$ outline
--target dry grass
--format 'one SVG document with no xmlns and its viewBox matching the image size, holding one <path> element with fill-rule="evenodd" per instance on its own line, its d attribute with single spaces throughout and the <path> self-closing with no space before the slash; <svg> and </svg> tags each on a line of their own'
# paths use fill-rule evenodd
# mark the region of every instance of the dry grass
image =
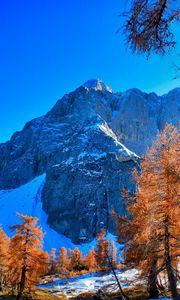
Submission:
<svg viewBox="0 0 180 300">
<path fill-rule="evenodd" d="M 23 296 L 23 300 L 66 300 L 68 299 L 65 295 L 61 294 L 56 295 L 49 293 L 49 291 L 45 289 L 36 289 L 34 293 L 31 295 L 26 294 Z M 16 296 L 8 295 L 8 294 L 6 295 L 0 294 L 0 300 L 16 300 Z"/>
<path fill-rule="evenodd" d="M 129 297 L 130 300 L 147 300 L 148 298 L 148 294 L 146 288 L 142 286 L 138 286 L 140 287 L 132 288 L 128 288 L 124 289 L 125 294 Z M 80 300 L 94 300 L 98 299 L 95 293 L 83 293 L 75 298 L 75 299 Z M 120 294 L 118 293 L 106 293 L 104 299 L 109 300 L 119 300 L 120 298 Z M 165 291 L 163 295 L 160 295 L 160 298 L 165 296 L 169 297 L 171 296 L 169 292 Z"/>
</svg>

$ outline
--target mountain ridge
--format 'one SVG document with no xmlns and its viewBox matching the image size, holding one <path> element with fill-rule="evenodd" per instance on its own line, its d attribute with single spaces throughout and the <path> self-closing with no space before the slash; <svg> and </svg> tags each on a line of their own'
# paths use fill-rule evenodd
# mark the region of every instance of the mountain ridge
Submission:
<svg viewBox="0 0 180 300">
<path fill-rule="evenodd" d="M 111 216 L 112 208 L 121 214 L 127 213 L 123 198 L 120 192 L 125 185 L 132 194 L 135 190 L 131 174 L 134 168 L 139 169 L 139 159 L 156 137 L 158 131 L 162 129 L 167 122 L 177 125 L 179 121 L 180 101 L 180 89 L 176 89 L 163 96 L 158 96 L 152 93 L 148 94 L 136 89 L 131 89 L 124 93 L 118 93 L 110 92 L 101 81 L 97 81 L 88 83 L 89 88 L 82 86 L 62 97 L 47 114 L 26 123 L 22 131 L 14 133 L 10 141 L 0 144 L 0 189 L 10 189 L 15 188 L 30 181 L 41 174 L 46 173 L 46 180 L 42 193 L 42 206 L 48 217 L 47 221 L 54 230 L 70 238 L 74 243 L 89 242 L 96 236 L 101 227 L 106 227 L 110 232 L 115 233 L 115 226 Z"/>
<path fill-rule="evenodd" d="M 162 97 L 169 95 L 167 94 L 173 93 L 175 92 L 180 93 L 180 87 L 176 87 L 161 95 L 159 95 L 155 92 L 147 92 L 140 90 L 142 89 L 136 88 L 132 88 L 128 89 L 125 91 L 113 91 L 114 94 L 120 95 L 124 95 L 128 92 L 131 91 L 136 90 L 143 94 L 148 95 L 153 95 L 158 98 L 164 98 Z M 32 118 L 31 120 L 26 122 L 24 126 L 20 129 L 15 131 L 14 132 L 7 141 L 0 142 L 0 145 L 8 143 L 10 141 L 14 134 L 16 134 L 22 131 L 26 125 L 27 124 L 32 121 L 38 119 L 45 117 L 48 113 L 46 113 L 42 115 L 41 116 Z M 102 80 L 98 79 L 91 79 L 85 82 L 85 83 L 81 85 L 73 91 L 74 92 L 78 89 L 82 87 L 89 81 L 100 80 L 102 83 Z M 64 97 L 72 93 L 72 92 L 69 92 L 56 101 L 56 102 L 53 107 L 55 106 L 58 101 L 59 101 Z M 113 90 L 110 87 L 103 83 L 105 86 L 111 90 Z"/>
</svg>

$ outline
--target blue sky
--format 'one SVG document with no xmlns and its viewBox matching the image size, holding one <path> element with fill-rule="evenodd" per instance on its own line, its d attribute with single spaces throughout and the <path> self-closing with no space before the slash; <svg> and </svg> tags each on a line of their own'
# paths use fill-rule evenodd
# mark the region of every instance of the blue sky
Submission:
<svg viewBox="0 0 180 300">
<path fill-rule="evenodd" d="M 152 56 L 148 61 L 145 56 L 133 55 L 124 44 L 124 37 L 121 32 L 117 34 L 115 33 L 120 26 L 122 21 L 117 15 L 125 8 L 125 1 L 113 0 L 35 0 L 28 1 L 19 0 L 0 1 L 0 142 L 8 140 L 14 131 L 21 129 L 28 120 L 46 113 L 61 96 L 79 86 L 89 79 L 100 78 L 116 91 L 122 91 L 135 87 L 147 92 L 154 91 L 160 95 L 179 85 L 180 80 L 173 80 L 174 72 L 171 64 L 178 63 L 179 59 L 177 55 L 180 51 L 180 46 L 167 57 Z M 175 26 L 174 31 L 176 40 L 180 39 L 180 33 Z"/>
</svg>

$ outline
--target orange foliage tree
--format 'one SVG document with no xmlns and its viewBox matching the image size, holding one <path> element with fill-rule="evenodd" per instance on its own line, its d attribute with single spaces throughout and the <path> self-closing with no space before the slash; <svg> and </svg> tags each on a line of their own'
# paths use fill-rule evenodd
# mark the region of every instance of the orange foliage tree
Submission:
<svg viewBox="0 0 180 300">
<path fill-rule="evenodd" d="M 7 282 L 7 266 L 8 258 L 9 244 L 9 240 L 2 228 L 0 228 L 0 290 L 2 291 Z"/>
<path fill-rule="evenodd" d="M 116 267 L 117 261 L 116 263 L 117 256 L 116 258 L 117 250 L 115 244 L 112 240 L 109 245 L 110 258 L 111 264 L 113 267 Z"/>
<path fill-rule="evenodd" d="M 164 130 L 159 134 L 156 143 L 155 141 L 141 164 L 141 175 L 134 174 L 138 187 L 134 200 L 130 196 L 128 209 L 132 219 L 118 217 L 118 231 L 120 236 L 123 237 L 126 245 L 125 254 L 125 263 L 136 266 L 140 269 L 142 275 L 148 276 L 148 283 L 149 293 L 151 297 L 157 296 L 159 283 L 158 281 L 163 271 L 168 280 L 170 290 L 174 299 L 179 299 L 176 283 L 178 276 L 178 264 L 180 256 L 180 187 L 179 183 L 180 175 L 180 136 L 176 128 L 171 125 L 166 125 Z"/>
<path fill-rule="evenodd" d="M 96 269 L 96 263 L 95 252 L 94 248 L 92 248 L 85 257 L 85 264 L 86 268 L 90 271 L 92 271 Z"/>
<path fill-rule="evenodd" d="M 107 239 L 106 238 L 106 232 L 104 228 L 102 228 L 97 236 L 97 241 L 96 256 L 96 260 L 97 264 L 100 268 L 104 267 L 108 267 L 109 265 L 109 260 L 110 254 L 109 243 Z"/>
<path fill-rule="evenodd" d="M 135 52 L 145 53 L 148 55 L 151 53 L 164 54 L 174 48 L 176 44 L 172 30 L 172 24 L 180 19 L 180 11 L 177 0 L 172 1 L 166 0 L 132 0 L 130 6 L 130 11 L 123 13 L 123 17 L 127 17 L 123 27 L 127 38 L 127 41 L 131 48 Z"/>
<path fill-rule="evenodd" d="M 24 290 L 30 291 L 34 289 L 35 285 L 40 281 L 40 276 L 45 272 L 45 266 L 48 266 L 48 254 L 41 249 L 43 235 L 42 231 L 39 226 L 36 225 L 38 219 L 33 217 L 19 214 L 16 214 L 21 218 L 22 222 L 21 224 L 15 225 L 12 226 L 12 230 L 16 230 L 15 234 L 12 238 L 10 242 L 9 252 L 8 273 L 9 279 L 13 287 L 17 287 L 17 300 L 22 299 L 22 295 Z"/>
<path fill-rule="evenodd" d="M 52 248 L 50 254 L 50 272 L 53 274 L 57 272 L 57 268 L 56 255 L 56 248 Z"/>
<path fill-rule="evenodd" d="M 82 253 L 78 248 L 76 248 L 72 251 L 71 260 L 71 266 L 73 270 L 75 270 L 79 271 L 83 268 L 83 264 Z"/>
<path fill-rule="evenodd" d="M 60 251 L 58 259 L 58 272 L 59 272 L 65 276 L 66 277 L 68 277 L 70 268 L 71 266 L 71 261 L 69 257 L 68 258 L 68 254 L 66 248 L 62 247 L 61 246 Z"/>
</svg>

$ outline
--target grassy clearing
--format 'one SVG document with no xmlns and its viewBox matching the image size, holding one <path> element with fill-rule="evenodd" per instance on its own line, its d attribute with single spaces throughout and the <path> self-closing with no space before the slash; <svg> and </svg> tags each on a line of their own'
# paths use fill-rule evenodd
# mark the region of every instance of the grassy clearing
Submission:
<svg viewBox="0 0 180 300">
<path fill-rule="evenodd" d="M 48 290 L 44 289 L 36 289 L 34 293 L 31 295 L 26 295 L 26 293 L 23 297 L 23 300 L 67 300 L 68 298 L 63 294 L 54 295 L 50 293 L 49 292 Z M 0 293 L 0 300 L 16 300 L 16 296 L 8 295 L 7 293 L 7 295 Z"/>
</svg>

